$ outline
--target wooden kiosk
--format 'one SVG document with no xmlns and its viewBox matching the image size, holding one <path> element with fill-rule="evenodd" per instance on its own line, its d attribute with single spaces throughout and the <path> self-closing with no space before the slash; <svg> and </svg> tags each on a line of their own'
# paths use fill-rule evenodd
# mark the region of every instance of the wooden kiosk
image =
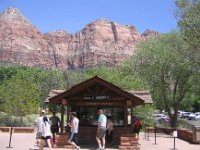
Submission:
<svg viewBox="0 0 200 150">
<path fill-rule="evenodd" d="M 101 108 L 103 109 L 105 115 L 111 115 L 114 125 L 113 141 L 119 145 L 120 145 L 120 137 L 125 134 L 132 134 L 132 117 L 133 115 L 131 111 L 133 107 L 137 105 L 141 105 L 145 104 L 145 100 L 138 94 L 134 94 L 123 90 L 115 85 L 104 80 L 96 76 L 87 80 L 70 88 L 70 89 L 63 92 L 49 99 L 49 102 L 52 103 L 60 104 L 62 108 L 61 117 L 61 121 L 63 125 L 61 130 L 60 139 L 62 134 L 65 139 L 69 131 L 64 129 L 64 122 L 66 122 L 66 118 L 64 116 L 65 108 L 67 108 L 67 115 L 70 112 L 76 112 L 78 117 L 80 121 L 79 126 L 79 136 L 78 138 L 79 144 L 92 144 L 90 143 L 96 144 L 96 133 L 97 129 L 98 109 Z M 59 145 L 59 141 L 57 141 L 57 145 Z M 66 139 L 63 141 L 67 143 Z"/>
</svg>

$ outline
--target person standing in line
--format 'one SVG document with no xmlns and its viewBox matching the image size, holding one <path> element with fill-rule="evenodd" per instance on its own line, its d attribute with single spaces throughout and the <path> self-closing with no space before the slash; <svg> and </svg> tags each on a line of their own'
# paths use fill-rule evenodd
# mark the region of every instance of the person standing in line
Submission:
<svg viewBox="0 0 200 150">
<path fill-rule="evenodd" d="M 79 129 L 79 120 L 76 116 L 76 112 L 72 112 L 71 115 L 71 120 L 69 124 L 68 124 L 71 129 L 70 130 L 70 134 L 68 142 L 70 144 L 78 150 L 80 150 L 80 146 L 77 145 L 78 127 Z"/>
<path fill-rule="evenodd" d="M 107 117 L 103 114 L 103 110 L 101 109 L 99 109 L 98 112 L 99 117 L 98 119 L 98 123 L 97 132 L 96 139 L 99 147 L 98 150 L 104 150 L 105 148 L 105 139 L 106 133 Z"/>
<path fill-rule="evenodd" d="M 112 144 L 113 130 L 113 125 L 112 118 L 113 117 L 109 116 L 107 118 L 107 124 L 106 137 L 108 144 L 111 145 Z"/>
<path fill-rule="evenodd" d="M 45 116 L 46 112 L 45 110 L 41 110 L 40 115 L 35 121 L 37 125 L 37 135 L 36 133 L 37 146 L 40 147 L 41 143 L 41 142 L 42 138 L 41 140 L 42 134 L 42 127 L 43 117 Z"/>
<path fill-rule="evenodd" d="M 45 116 L 43 117 L 42 128 L 42 140 L 39 150 L 43 150 L 43 146 L 45 142 L 46 140 L 49 148 L 49 150 L 53 149 L 52 148 L 51 141 L 51 133 L 49 119 Z"/>
<path fill-rule="evenodd" d="M 136 135 L 136 137 L 139 141 L 139 134 L 141 127 L 141 123 L 139 119 L 140 118 L 136 118 L 133 125 L 133 131 Z"/>
<path fill-rule="evenodd" d="M 53 112 L 53 116 L 49 118 L 51 119 L 49 119 L 51 123 L 51 130 L 53 137 L 53 141 L 55 144 L 55 134 L 59 132 L 59 128 L 61 124 L 61 122 L 58 116 L 56 116 L 56 112 Z"/>
</svg>

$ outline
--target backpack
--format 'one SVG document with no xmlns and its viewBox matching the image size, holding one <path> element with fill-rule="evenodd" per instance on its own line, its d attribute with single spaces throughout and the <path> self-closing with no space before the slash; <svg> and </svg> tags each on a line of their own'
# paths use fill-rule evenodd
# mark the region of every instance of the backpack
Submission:
<svg viewBox="0 0 200 150">
<path fill-rule="evenodd" d="M 143 128 L 142 127 L 141 123 L 139 123 L 139 129 Z"/>
</svg>

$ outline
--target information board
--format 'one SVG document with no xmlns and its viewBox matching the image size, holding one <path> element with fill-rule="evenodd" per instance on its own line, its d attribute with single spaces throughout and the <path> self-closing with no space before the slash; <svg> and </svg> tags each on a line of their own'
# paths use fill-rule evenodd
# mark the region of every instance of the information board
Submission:
<svg viewBox="0 0 200 150">
<path fill-rule="evenodd" d="M 199 142 L 200 142 L 200 130 L 196 130 L 196 141 Z"/>
</svg>

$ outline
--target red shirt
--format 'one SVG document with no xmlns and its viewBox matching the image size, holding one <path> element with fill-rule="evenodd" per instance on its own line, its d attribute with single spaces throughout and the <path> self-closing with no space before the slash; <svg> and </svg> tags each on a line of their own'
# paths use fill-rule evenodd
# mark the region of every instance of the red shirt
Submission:
<svg viewBox="0 0 200 150">
<path fill-rule="evenodd" d="M 140 128 L 140 122 L 141 121 L 137 120 L 136 119 L 135 128 Z"/>
</svg>

